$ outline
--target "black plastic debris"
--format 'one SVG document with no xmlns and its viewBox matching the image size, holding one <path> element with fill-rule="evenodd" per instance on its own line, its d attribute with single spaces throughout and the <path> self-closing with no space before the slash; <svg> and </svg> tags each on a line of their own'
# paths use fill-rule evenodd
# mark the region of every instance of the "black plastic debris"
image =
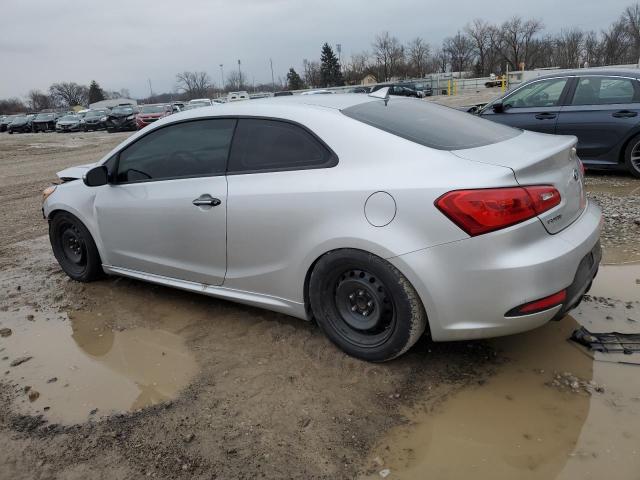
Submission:
<svg viewBox="0 0 640 480">
<path fill-rule="evenodd" d="M 603 353 L 615 353 L 629 355 L 636 353 L 640 353 L 640 334 L 625 334 L 616 332 L 604 333 L 593 333 L 589 331 L 583 326 L 573 332 L 571 336 L 571 340 L 588 348 L 593 351 Z"/>
</svg>

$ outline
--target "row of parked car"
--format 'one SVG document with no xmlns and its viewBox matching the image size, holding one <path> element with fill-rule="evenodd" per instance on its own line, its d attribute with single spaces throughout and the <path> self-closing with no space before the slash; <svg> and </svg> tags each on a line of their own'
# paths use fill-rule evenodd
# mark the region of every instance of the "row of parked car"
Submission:
<svg viewBox="0 0 640 480">
<path fill-rule="evenodd" d="M 111 108 L 97 109 L 89 109 L 78 111 L 29 113 L 4 116 L 0 116 L 0 132 L 17 133 L 56 131 L 57 132 L 68 132 L 105 130 L 109 132 L 138 130 L 157 120 L 175 112 L 214 105 L 217 101 L 206 98 L 192 100 L 188 102 L 173 102 L 169 104 L 155 104 L 139 105 L 123 104 Z M 229 101 L 249 99 L 247 92 L 232 92 L 235 97 Z"/>
</svg>

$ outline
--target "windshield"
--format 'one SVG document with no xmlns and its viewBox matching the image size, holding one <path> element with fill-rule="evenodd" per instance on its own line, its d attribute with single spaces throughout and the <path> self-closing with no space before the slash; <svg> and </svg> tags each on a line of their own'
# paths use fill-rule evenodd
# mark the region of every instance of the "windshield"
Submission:
<svg viewBox="0 0 640 480">
<path fill-rule="evenodd" d="M 116 114 L 132 114 L 134 109 L 130 106 L 117 106 L 112 109 L 111 113 Z"/>
<path fill-rule="evenodd" d="M 148 106 L 143 106 L 140 108 L 140 112 L 143 113 L 147 114 L 156 113 L 161 113 L 165 111 L 165 106 L 163 105 L 146 105 Z"/>
<path fill-rule="evenodd" d="M 17 123 L 20 122 L 26 121 L 28 118 L 27 116 L 21 115 L 19 116 L 13 117 L 12 121 Z"/>
<path fill-rule="evenodd" d="M 101 117 L 107 114 L 105 110 L 93 110 L 95 111 L 90 111 L 86 113 L 85 118 L 96 117 Z"/>
<path fill-rule="evenodd" d="M 79 119 L 80 118 L 74 115 L 66 115 L 61 118 L 60 121 L 78 121 Z"/>
<path fill-rule="evenodd" d="M 36 120 L 51 120 L 55 118 L 55 114 L 51 113 L 41 113 L 36 116 Z"/>
<path fill-rule="evenodd" d="M 406 99 L 395 99 L 389 101 L 386 107 L 384 101 L 373 101 L 356 105 L 342 110 L 342 113 L 349 117 L 403 138 L 428 147 L 441 150 L 455 150 L 478 147 L 503 141 L 519 135 L 521 131 L 507 126 L 482 119 L 464 112 L 431 103 Z"/>
</svg>

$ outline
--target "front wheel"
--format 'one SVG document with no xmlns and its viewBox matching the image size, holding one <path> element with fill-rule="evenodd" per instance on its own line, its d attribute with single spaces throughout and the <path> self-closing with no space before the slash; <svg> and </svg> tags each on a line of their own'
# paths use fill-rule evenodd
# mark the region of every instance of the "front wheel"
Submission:
<svg viewBox="0 0 640 480">
<path fill-rule="evenodd" d="M 77 217 L 67 212 L 57 213 L 49 222 L 49 235 L 54 255 L 64 272 L 72 279 L 83 282 L 88 282 L 98 279 L 103 273 L 100 256 L 94 241 L 89 231 Z"/>
<path fill-rule="evenodd" d="M 313 313 L 321 328 L 333 342 L 348 354 L 367 361 L 380 362 L 390 360 L 406 352 L 425 331 L 427 324 L 426 313 L 416 291 L 399 270 L 385 260 L 364 251 L 345 249 L 327 253 L 319 259 L 311 274 L 309 285 L 309 299 Z"/>
<path fill-rule="evenodd" d="M 628 171 L 634 176 L 640 178 L 640 134 L 631 139 L 625 151 L 625 165 Z"/>
</svg>

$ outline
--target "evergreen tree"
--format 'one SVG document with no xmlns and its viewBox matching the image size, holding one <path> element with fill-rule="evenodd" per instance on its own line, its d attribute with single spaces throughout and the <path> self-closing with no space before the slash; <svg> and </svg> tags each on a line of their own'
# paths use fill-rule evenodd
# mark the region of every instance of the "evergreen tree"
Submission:
<svg viewBox="0 0 640 480">
<path fill-rule="evenodd" d="M 93 80 L 90 85 L 89 90 L 88 98 L 89 104 L 97 102 L 105 99 L 105 96 L 103 90 L 95 80 Z"/>
<path fill-rule="evenodd" d="M 290 68 L 287 74 L 288 88 L 290 90 L 299 90 L 304 88 L 304 84 L 300 76 L 294 69 L 295 68 Z"/>
<path fill-rule="evenodd" d="M 321 83 L 323 87 L 327 87 L 340 86 L 344 85 L 344 82 L 339 61 L 338 60 L 329 44 L 325 43 L 322 48 L 320 69 L 321 77 Z"/>
</svg>

